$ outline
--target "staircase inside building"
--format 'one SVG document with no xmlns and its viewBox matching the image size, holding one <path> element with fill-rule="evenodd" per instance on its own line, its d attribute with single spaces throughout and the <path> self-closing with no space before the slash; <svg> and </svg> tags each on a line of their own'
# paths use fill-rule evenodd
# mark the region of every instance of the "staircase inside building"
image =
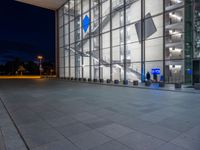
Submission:
<svg viewBox="0 0 200 150">
<path fill-rule="evenodd" d="M 85 40 L 83 40 L 82 43 L 80 42 L 77 43 L 75 47 L 70 47 L 70 49 L 73 53 L 78 54 L 78 57 L 90 57 L 90 55 L 92 59 L 97 65 L 99 64 L 102 66 L 109 67 L 111 63 L 110 60 L 110 58 L 104 56 L 100 58 L 99 57 L 99 45 L 94 46 L 94 50 L 92 51 L 85 52 L 76 50 L 77 49 L 81 49 L 81 46 L 83 46 L 88 42 Z M 86 33 L 83 38 L 85 39 L 85 38 L 89 37 L 89 33 L 91 35 L 95 35 L 100 29 L 103 30 L 110 20 L 110 15 L 105 15 L 106 16 L 101 19 L 101 24 L 98 23 L 94 24 L 93 29 L 89 32 Z M 116 16 L 115 15 L 120 12 L 118 11 L 124 7 L 124 0 L 115 0 L 113 3 L 113 8 L 112 6 L 113 13 L 112 11 L 112 16 Z M 126 68 L 127 73 L 128 73 L 137 78 L 137 80 L 141 81 L 141 73 L 129 67 Z M 112 68 L 116 68 L 121 70 L 121 72 L 124 72 L 124 65 L 123 60 L 119 60 L 119 61 L 114 63 Z M 128 5 L 130 2 L 130 5 L 125 6 L 127 7 L 132 7 L 130 6 L 139 0 L 128 0 L 127 3 Z M 102 17 L 105 14 L 109 14 L 110 10 L 110 8 L 109 8 L 104 11 L 106 12 L 102 12 Z M 98 14 L 97 12 L 95 17 L 94 15 L 94 20 L 98 20 Z M 109 0 L 105 0 L 101 3 L 107 2 Z M 125 54 L 121 54 L 121 56 L 123 55 Z M 128 61 L 129 63 L 129 60 L 125 60 Z M 95 8 L 92 9 L 95 10 Z M 95 12 L 94 13 L 95 15 Z"/>
</svg>

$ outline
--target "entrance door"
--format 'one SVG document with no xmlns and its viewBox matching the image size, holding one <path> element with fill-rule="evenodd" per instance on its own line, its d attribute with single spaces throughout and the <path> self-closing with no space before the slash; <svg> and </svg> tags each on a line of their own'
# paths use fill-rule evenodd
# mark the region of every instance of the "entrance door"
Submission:
<svg viewBox="0 0 200 150">
<path fill-rule="evenodd" d="M 193 84 L 196 83 L 200 83 L 200 60 L 194 60 L 193 63 Z"/>
</svg>

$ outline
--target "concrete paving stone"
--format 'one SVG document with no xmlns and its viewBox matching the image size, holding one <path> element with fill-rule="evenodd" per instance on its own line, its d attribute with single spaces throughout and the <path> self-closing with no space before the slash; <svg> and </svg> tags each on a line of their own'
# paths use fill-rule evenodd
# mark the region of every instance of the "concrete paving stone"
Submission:
<svg viewBox="0 0 200 150">
<path fill-rule="evenodd" d="M 157 148 L 156 150 L 188 150 L 184 148 L 176 145 L 172 143 L 167 143 L 165 144 L 164 144 Z"/>
<path fill-rule="evenodd" d="M 134 150 L 130 148 L 129 148 L 126 146 L 118 142 L 113 140 L 114 141 L 111 141 L 96 147 L 92 149 L 89 150 Z"/>
<path fill-rule="evenodd" d="M 80 121 L 84 121 L 82 122 L 89 120 L 97 118 L 98 117 L 90 113 L 86 112 L 81 112 L 83 113 L 79 113 L 75 115 L 73 115 L 74 118 Z"/>
<path fill-rule="evenodd" d="M 105 108 L 102 109 L 100 109 L 98 110 L 93 112 L 93 114 L 94 114 L 100 117 L 111 116 L 116 114 L 112 111 L 108 110 Z"/>
<path fill-rule="evenodd" d="M 80 121 L 77 121 L 74 117 L 67 115 L 69 116 L 60 117 L 52 119 L 48 119 L 46 120 L 51 126 L 56 127 L 60 127 L 64 126 L 78 122 Z"/>
<path fill-rule="evenodd" d="M 41 119 L 38 115 L 31 113 L 30 114 L 25 112 L 23 113 L 13 115 L 14 113 L 12 115 L 13 119 L 15 120 L 16 124 L 20 125 L 24 125 L 33 123 L 42 121 L 42 117 Z"/>
<path fill-rule="evenodd" d="M 19 148 L 25 148 L 25 146 L 23 142 L 19 136 L 13 136 L 15 137 L 10 138 L 12 137 L 8 138 L 4 137 L 4 140 L 6 149 L 10 150 L 8 149 L 12 150 L 11 149 L 13 150 Z"/>
<path fill-rule="evenodd" d="M 198 115 L 193 114 L 193 115 L 185 113 L 183 113 L 175 115 L 171 118 L 181 120 L 189 123 L 190 124 L 196 126 L 194 125 L 199 125 L 200 123 L 200 119 L 196 119 L 199 118 L 200 118 L 200 116 Z"/>
<path fill-rule="evenodd" d="M 15 122 L 19 128 L 23 136 L 29 145 L 31 145 L 31 149 L 35 147 L 46 146 L 57 141 L 61 141 L 59 143 L 66 138 L 76 137 L 78 144 L 73 143 L 81 149 L 91 149 L 101 147 L 105 144 L 105 149 L 110 147 L 115 149 L 115 142 L 107 144 L 114 137 L 125 137 L 131 134 L 120 135 L 123 130 L 111 129 L 114 133 L 106 130 L 112 138 L 95 129 L 104 128 L 116 124 L 125 128 L 131 129 L 138 133 L 135 139 L 130 138 L 124 141 L 135 140 L 131 148 L 137 150 L 142 150 L 149 146 L 148 150 L 155 149 L 160 145 L 160 148 L 171 149 L 185 148 L 190 150 L 197 148 L 199 139 L 199 132 L 200 119 L 200 107 L 199 94 L 179 92 L 174 92 L 154 90 L 146 90 L 134 88 L 113 87 L 79 83 L 53 80 L 42 80 L 0 80 L 0 96 L 4 101 Z M 4 118 L 2 114 L 6 114 L 6 111 L 0 111 L 0 126 L 9 127 L 13 125 L 7 118 L 8 116 Z M 11 130 L 5 131 L 8 138 L 15 136 L 15 132 Z M 186 135 L 188 140 L 179 137 L 183 133 Z M 94 128 L 96 133 L 91 133 Z M 126 145 L 123 142 L 118 144 Z M 66 132 L 66 137 L 62 136 Z M 159 144 L 163 142 L 163 147 Z M 15 149 L 20 149 L 17 145 Z M 0 109 L 2 109 L 1 104 Z M 109 139 L 108 141 L 104 139 Z"/>
<path fill-rule="evenodd" d="M 200 142 L 200 125 L 198 126 L 197 126 L 191 129 L 184 133 L 187 135 L 196 140 L 199 140 Z"/>
<path fill-rule="evenodd" d="M 173 116 L 179 114 L 179 112 L 177 111 L 169 110 L 171 109 L 169 107 L 164 108 L 160 107 L 162 108 L 153 111 L 149 113 L 145 113 L 144 115 L 140 116 L 140 118 L 147 121 L 152 121 L 150 122 L 156 123 L 161 121 L 165 119 Z M 170 109 L 166 109 L 168 108 L 169 108 Z"/>
<path fill-rule="evenodd" d="M 6 150 L 5 143 L 2 131 L 1 132 L 1 127 L 0 130 L 0 150 Z"/>
<path fill-rule="evenodd" d="M 9 147 L 5 150 L 26 150 L 28 149 L 24 146 L 19 146 L 21 147 Z"/>
<path fill-rule="evenodd" d="M 41 130 L 35 130 L 32 132 L 27 133 L 23 133 L 23 137 L 24 137 L 27 143 L 30 148 L 38 147 L 38 146 L 42 145 L 55 141 L 59 140 L 64 139 L 64 136 L 63 136 L 58 132 L 56 130 L 50 129 L 45 129 Z"/>
<path fill-rule="evenodd" d="M 193 103 L 191 103 L 186 100 L 185 102 L 186 96 L 182 103 L 177 104 L 177 106 L 181 107 L 182 108 L 188 109 L 199 108 L 200 107 L 200 103 L 197 98 L 197 101 L 196 99 L 192 100 L 195 102 Z M 190 97 L 187 96 L 189 100 Z"/>
<path fill-rule="evenodd" d="M 79 122 L 77 123 L 70 124 L 66 126 L 56 127 L 56 131 L 57 130 L 63 135 L 66 137 L 68 137 L 79 134 L 86 132 L 92 129 L 82 123 Z"/>
<path fill-rule="evenodd" d="M 117 106 L 113 106 L 109 107 L 106 107 L 106 109 L 112 111 L 112 112 L 120 114 L 121 113 L 125 112 L 125 110 Z"/>
<path fill-rule="evenodd" d="M 39 121 L 37 122 L 26 124 L 25 124 L 18 125 L 18 127 L 23 134 L 29 134 L 43 130 L 49 130 L 53 129 L 47 122 L 43 121 Z"/>
<path fill-rule="evenodd" d="M 13 126 L 8 126 L 6 127 L 2 127 L 1 130 L 3 135 L 5 139 L 12 139 L 13 137 L 20 138 L 20 137 L 15 127 Z"/>
<path fill-rule="evenodd" d="M 66 115 L 69 116 L 67 115 L 72 115 L 83 112 L 84 111 L 86 110 L 81 107 L 71 107 L 67 106 L 69 107 L 63 106 L 62 105 L 59 109 L 59 111 L 63 113 L 65 117 Z"/>
<path fill-rule="evenodd" d="M 168 129 L 168 128 L 157 125 L 153 125 L 151 126 L 147 126 L 144 128 L 140 128 L 140 131 L 147 134 L 155 137 L 167 142 L 170 141 L 174 139 L 181 134 L 181 133 L 171 129 Z"/>
<path fill-rule="evenodd" d="M 161 114 L 152 115 L 151 113 L 147 113 L 149 114 L 145 114 L 140 117 L 141 119 L 152 122 L 152 123 L 156 123 L 161 121 L 167 118 L 168 118 L 168 116 L 164 116 Z"/>
<path fill-rule="evenodd" d="M 2 113 L 1 115 L 0 113 L 0 127 L 4 127 L 9 126 L 13 124 L 9 117 L 6 113 Z"/>
<path fill-rule="evenodd" d="M 101 109 L 105 107 L 103 106 L 96 105 L 92 105 L 90 104 L 86 103 L 84 104 L 88 106 L 83 108 L 86 109 L 83 111 L 90 112 L 88 113 L 93 114 L 93 112 Z M 103 103 L 102 102 L 102 104 L 103 104 Z"/>
<path fill-rule="evenodd" d="M 112 121 L 100 118 L 97 118 L 95 119 L 84 121 L 84 124 L 90 128 L 94 129 L 104 127 L 105 126 L 114 123 Z"/>
<path fill-rule="evenodd" d="M 25 103 L 20 101 L 20 98 L 17 97 L 17 99 L 14 95 L 12 96 L 16 98 L 14 99 L 18 101 L 18 103 L 17 103 L 12 100 L 7 103 L 6 104 L 7 110 L 8 108 L 10 112 L 14 117 L 15 113 L 17 115 L 21 113 L 23 115 L 22 111 L 23 113 L 23 111 L 27 113 L 25 114 L 31 113 L 32 110 L 29 108 L 28 107 L 28 102 Z M 28 97 L 28 94 L 27 96 L 23 95 L 26 97 Z"/>
<path fill-rule="evenodd" d="M 128 116 L 116 113 L 111 115 L 106 115 L 103 117 L 101 117 L 112 121 L 118 123 L 123 122 L 130 119 L 130 117 L 128 117 Z"/>
<path fill-rule="evenodd" d="M 113 107 L 114 106 L 106 108 L 107 109 L 114 112 L 116 116 L 116 114 L 122 115 L 128 117 L 133 117 L 138 116 L 144 114 L 141 112 L 136 108 L 128 108 L 119 106 Z M 112 114 L 111 117 L 112 119 Z"/>
<path fill-rule="evenodd" d="M 39 101 L 41 102 L 37 102 L 31 105 L 31 110 L 32 108 L 33 112 L 38 113 L 38 114 L 44 112 L 49 112 L 55 109 L 47 104 L 44 104 L 44 102 Z"/>
<path fill-rule="evenodd" d="M 6 112 L 5 111 L 5 110 L 2 105 L 0 101 L 0 115 Z"/>
<path fill-rule="evenodd" d="M 50 111 L 43 111 L 42 113 L 38 113 L 38 116 L 40 116 L 44 119 L 55 119 L 60 117 L 64 117 L 66 115 L 64 113 L 56 111 L 57 110 L 54 110 Z"/>
<path fill-rule="evenodd" d="M 144 133 L 160 139 L 164 141 L 168 141 L 172 140 L 181 134 L 181 133 L 171 129 L 161 126 L 160 126 L 156 124 L 151 123 L 153 122 L 145 121 L 137 118 L 135 119 L 131 119 L 121 123 L 119 123 L 130 128 Z"/>
<path fill-rule="evenodd" d="M 80 134 L 79 135 L 70 137 L 70 140 L 82 150 L 88 150 L 94 148 L 103 144 L 111 140 L 109 137 L 107 137 L 100 133 L 96 131 L 92 130 L 93 131 L 90 131 Z"/>
<path fill-rule="evenodd" d="M 132 129 L 137 130 L 142 130 L 144 128 L 148 128 L 149 126 L 153 126 L 154 124 L 152 122 L 139 119 L 140 118 L 130 118 L 124 121 L 119 123 L 120 124 Z"/>
<path fill-rule="evenodd" d="M 136 131 L 132 133 L 124 136 L 117 139 L 120 143 L 124 144 L 131 148 L 135 150 L 154 150 L 160 146 L 165 143 L 165 142 L 161 140 L 145 134 L 138 132 L 137 133 Z"/>
<path fill-rule="evenodd" d="M 197 140 L 185 134 L 183 134 L 181 135 L 175 139 L 171 141 L 172 143 L 184 148 L 190 150 L 199 150 L 200 148 L 200 140 Z"/>
<path fill-rule="evenodd" d="M 32 149 L 33 150 L 80 150 L 79 148 L 74 145 L 69 141 L 67 139 L 63 139 L 63 140 L 56 141 L 43 145 L 40 146 Z"/>
<path fill-rule="evenodd" d="M 181 109 L 177 107 L 173 106 L 174 107 L 169 106 L 165 106 L 163 107 L 162 105 L 162 107 L 148 114 L 155 115 L 163 115 L 165 117 L 170 117 L 180 113 L 182 113 L 186 111 L 185 109 Z"/>
<path fill-rule="evenodd" d="M 189 116 L 194 117 L 200 117 L 200 114 L 198 112 L 200 111 L 200 107 L 196 108 L 188 109 L 184 112 L 180 114 L 183 115 L 185 115 L 189 117 Z"/>
<path fill-rule="evenodd" d="M 113 124 L 108 125 L 97 129 L 97 131 L 98 131 L 102 133 L 107 136 L 112 137 L 110 138 L 115 138 L 115 139 L 120 137 L 131 133 L 132 132 L 134 131 L 131 129 L 118 124 L 113 123 Z"/>
<path fill-rule="evenodd" d="M 145 106 L 138 109 L 141 113 L 151 113 L 158 109 L 160 109 L 160 107 L 156 106 Z"/>
<path fill-rule="evenodd" d="M 194 127 L 194 125 L 187 121 L 182 121 L 184 120 L 177 119 L 170 117 L 168 118 L 163 120 L 158 123 L 158 125 L 174 130 L 179 132 L 183 133 Z"/>
</svg>

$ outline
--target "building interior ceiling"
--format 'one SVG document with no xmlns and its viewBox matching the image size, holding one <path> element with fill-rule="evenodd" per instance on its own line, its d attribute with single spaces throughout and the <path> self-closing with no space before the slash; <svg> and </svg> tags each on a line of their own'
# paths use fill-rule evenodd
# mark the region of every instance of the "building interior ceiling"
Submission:
<svg viewBox="0 0 200 150">
<path fill-rule="evenodd" d="M 67 0 L 16 0 L 16 1 L 25 3 L 33 5 L 44 8 L 52 10 L 55 10 L 62 6 Z"/>
</svg>

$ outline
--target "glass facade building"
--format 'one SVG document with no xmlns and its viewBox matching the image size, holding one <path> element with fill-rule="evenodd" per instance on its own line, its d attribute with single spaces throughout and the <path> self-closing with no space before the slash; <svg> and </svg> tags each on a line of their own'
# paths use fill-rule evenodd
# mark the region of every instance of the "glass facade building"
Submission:
<svg viewBox="0 0 200 150">
<path fill-rule="evenodd" d="M 57 71 L 60 78 L 80 78 L 121 80 L 120 81 L 126 80 L 131 81 L 137 80 L 141 82 L 145 81 L 145 75 L 148 71 L 152 74 L 156 71 L 159 79 L 163 77 L 166 83 L 173 83 L 177 82 L 192 83 L 195 73 L 194 60 L 200 60 L 200 21 L 199 23 L 200 14 L 198 10 L 200 6 L 198 0 L 195 2 L 188 0 L 105 0 L 68 0 L 58 11 L 57 15 L 58 29 Z M 198 69 L 200 73 L 200 64 Z"/>
</svg>

